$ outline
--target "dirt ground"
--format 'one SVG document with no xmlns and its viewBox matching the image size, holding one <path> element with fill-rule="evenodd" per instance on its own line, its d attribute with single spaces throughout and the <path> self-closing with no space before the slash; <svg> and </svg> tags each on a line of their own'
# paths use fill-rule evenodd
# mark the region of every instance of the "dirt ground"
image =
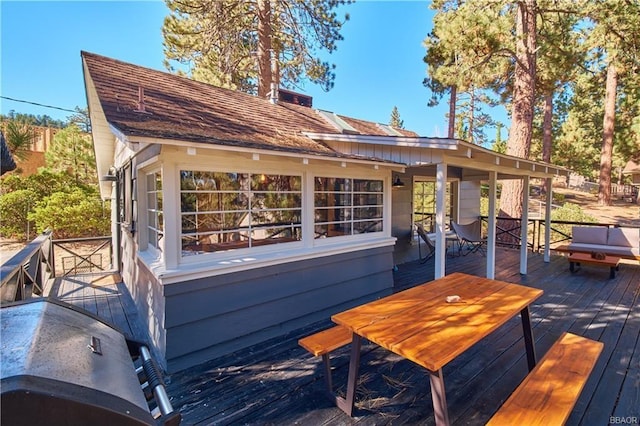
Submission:
<svg viewBox="0 0 640 426">
<path fill-rule="evenodd" d="M 640 205 L 615 198 L 611 206 L 598 206 L 597 195 L 563 188 L 554 188 L 554 192 L 565 196 L 565 202 L 569 202 L 580 205 L 585 212 L 597 218 L 602 222 L 609 223 L 618 223 L 622 225 L 635 225 L 640 226 Z M 0 237 L 0 263 L 3 263 L 21 249 L 25 244 Z"/>
<path fill-rule="evenodd" d="M 622 225 L 636 225 L 640 226 L 640 205 L 626 201 L 613 197 L 611 206 L 602 206 L 598 205 L 597 194 L 593 194 L 562 188 L 553 188 L 554 193 L 565 195 L 565 202 L 569 202 L 581 206 L 584 212 L 596 218 L 601 222 L 608 223 L 618 223 Z"/>
</svg>

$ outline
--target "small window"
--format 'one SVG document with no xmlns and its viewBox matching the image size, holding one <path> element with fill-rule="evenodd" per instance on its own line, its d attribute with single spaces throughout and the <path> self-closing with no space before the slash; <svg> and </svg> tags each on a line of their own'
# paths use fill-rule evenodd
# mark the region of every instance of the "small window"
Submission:
<svg viewBox="0 0 640 426">
<path fill-rule="evenodd" d="M 383 180 L 356 179 L 328 177 L 316 177 L 314 188 L 314 196 L 315 238 L 322 238 L 379 232 L 383 231 L 384 196 L 383 191 Z"/>
<path fill-rule="evenodd" d="M 147 219 L 148 243 L 160 250 L 162 250 L 161 241 L 164 234 L 163 211 L 162 181 L 160 172 L 146 174 L 147 206 Z"/>
</svg>

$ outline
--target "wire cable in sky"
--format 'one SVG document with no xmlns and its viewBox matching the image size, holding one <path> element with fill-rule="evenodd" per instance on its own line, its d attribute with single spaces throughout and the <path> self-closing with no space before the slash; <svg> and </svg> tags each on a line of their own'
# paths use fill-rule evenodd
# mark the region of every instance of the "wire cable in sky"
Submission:
<svg viewBox="0 0 640 426">
<path fill-rule="evenodd" d="M 76 113 L 80 112 L 78 111 L 64 108 L 60 107 L 52 106 L 38 103 L 29 101 L 12 98 L 4 96 L 0 96 L 0 98 L 1 98 L 17 102 L 25 103 L 42 107 L 50 108 L 65 111 Z"/>
</svg>

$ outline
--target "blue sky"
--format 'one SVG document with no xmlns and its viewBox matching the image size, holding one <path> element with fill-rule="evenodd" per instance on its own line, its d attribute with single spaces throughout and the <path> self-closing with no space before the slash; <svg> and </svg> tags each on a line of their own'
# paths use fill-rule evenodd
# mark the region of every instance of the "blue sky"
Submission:
<svg viewBox="0 0 640 426">
<path fill-rule="evenodd" d="M 1 26 L 0 92 L 6 97 L 69 109 L 86 106 L 80 54 L 83 50 L 158 70 L 164 70 L 161 27 L 168 10 L 163 1 L 25 1 L 1 0 L 0 4 Z M 308 82 L 303 91 L 313 97 L 314 107 L 365 120 L 388 123 L 393 106 L 397 106 L 406 128 L 425 136 L 446 136 L 446 101 L 434 108 L 426 107 L 431 93 L 421 84 L 427 69 L 422 59 L 425 53 L 422 42 L 431 29 L 433 12 L 428 7 L 429 1 L 359 1 L 343 8 L 352 17 L 343 28 L 344 40 L 338 43 L 338 49 L 327 58 L 337 65 L 335 87 L 328 93 Z M 1 114 L 7 114 L 10 110 L 64 119 L 72 113 L 13 101 L 1 98 Z"/>
</svg>

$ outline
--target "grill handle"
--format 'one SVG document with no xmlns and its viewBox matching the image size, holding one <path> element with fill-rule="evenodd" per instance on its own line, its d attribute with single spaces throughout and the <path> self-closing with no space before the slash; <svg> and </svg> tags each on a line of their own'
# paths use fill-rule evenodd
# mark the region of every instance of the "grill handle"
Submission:
<svg viewBox="0 0 640 426">
<path fill-rule="evenodd" d="M 173 408 L 166 392 L 162 376 L 157 370 L 155 363 L 152 358 L 149 350 L 146 346 L 142 345 L 139 348 L 142 361 L 142 365 L 149 385 L 153 392 L 155 400 L 162 415 L 165 416 L 173 412 Z"/>
</svg>

